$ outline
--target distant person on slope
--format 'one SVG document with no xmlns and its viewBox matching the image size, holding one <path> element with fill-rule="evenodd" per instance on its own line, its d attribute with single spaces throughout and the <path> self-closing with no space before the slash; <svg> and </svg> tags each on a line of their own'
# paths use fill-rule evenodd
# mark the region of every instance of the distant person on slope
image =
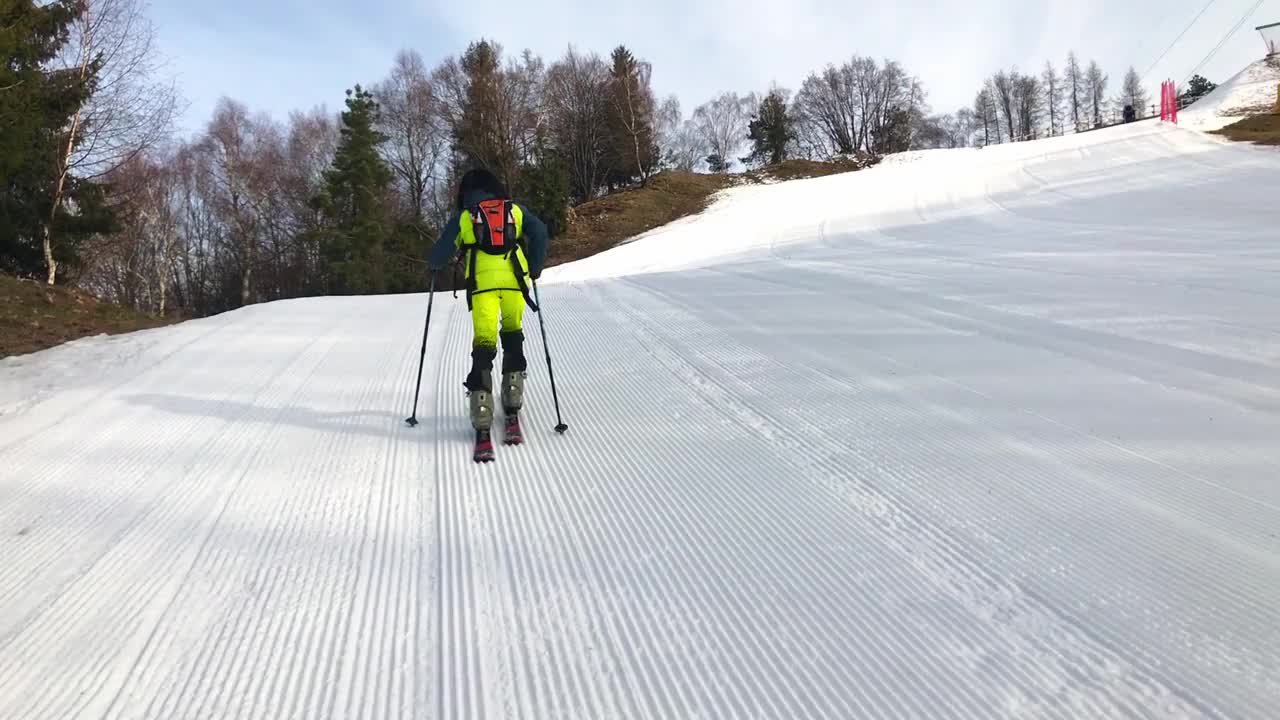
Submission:
<svg viewBox="0 0 1280 720">
<path fill-rule="evenodd" d="M 491 429 L 494 415 L 492 370 L 500 339 L 502 347 L 502 372 L 501 399 L 505 415 L 506 444 L 518 444 L 523 441 L 517 416 L 522 406 L 527 364 L 523 349 L 524 338 L 522 320 L 526 302 L 536 312 L 537 308 L 529 294 L 529 283 L 540 276 L 547 255 L 548 233 L 544 222 L 512 199 L 500 180 L 486 169 L 472 169 L 461 178 L 457 196 L 457 215 L 448 223 L 429 256 L 431 271 L 443 270 L 456 255 L 461 255 L 465 270 L 467 301 L 473 321 L 472 367 L 464 382 L 469 395 L 471 422 L 477 433 L 476 461 L 492 460 Z"/>
</svg>

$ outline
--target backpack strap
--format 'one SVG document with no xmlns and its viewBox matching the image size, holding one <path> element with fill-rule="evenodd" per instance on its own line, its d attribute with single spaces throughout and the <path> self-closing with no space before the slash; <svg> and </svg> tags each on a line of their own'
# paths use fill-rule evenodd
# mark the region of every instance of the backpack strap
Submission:
<svg viewBox="0 0 1280 720">
<path fill-rule="evenodd" d="M 504 200 L 500 206 L 504 221 L 499 233 L 502 238 L 497 245 L 509 248 L 504 254 L 510 263 L 520 291 L 528 307 L 536 313 L 541 311 L 533 298 L 526 277 L 526 272 L 519 259 L 522 252 L 528 258 L 527 242 L 519 234 L 515 224 L 513 207 L 514 203 L 510 200 Z M 460 253 L 465 253 L 468 266 L 466 277 L 466 295 L 468 310 L 473 308 L 473 296 L 478 290 L 476 276 L 478 252 L 482 252 L 480 238 L 476 236 L 479 223 L 483 223 L 485 234 L 492 239 L 494 233 L 488 210 L 494 209 L 490 200 L 467 210 L 472 219 L 473 244 L 460 246 Z"/>
</svg>

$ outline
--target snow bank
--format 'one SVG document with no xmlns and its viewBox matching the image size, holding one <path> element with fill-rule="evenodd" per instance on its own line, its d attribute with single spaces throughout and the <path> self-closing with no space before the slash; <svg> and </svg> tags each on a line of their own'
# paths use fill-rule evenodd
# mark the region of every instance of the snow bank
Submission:
<svg viewBox="0 0 1280 720">
<path fill-rule="evenodd" d="M 700 268 L 735 260 L 768 257 L 795 243 L 822 239 L 835 233 L 875 232 L 876 228 L 918 223 L 938 217 L 1002 212 L 999 197 L 1052 197 L 1054 183 L 1074 184 L 1078 193 L 1107 193 L 1116 190 L 1098 183 L 1098 176 L 1120 166 L 1163 161 L 1172 155 L 1194 156 L 1222 146 L 1199 133 L 1189 133 L 1172 125 L 1149 120 L 1092 132 L 1021 143 L 975 148 L 916 151 L 889 156 L 877 166 L 858 172 L 768 186 L 735 187 L 720 193 L 716 201 L 704 214 L 654 230 L 601 254 L 546 271 L 543 284 L 570 282 Z M 1036 172 L 1035 167 L 1059 167 L 1059 161 L 1084 158 L 1086 163 L 1065 166 L 1072 175 L 1045 180 L 1057 171 Z M 1121 172 L 1125 182 L 1140 186 L 1156 181 L 1150 174 L 1131 178 Z M 1177 176 L 1166 170 L 1159 182 L 1169 182 Z"/>
<path fill-rule="evenodd" d="M 1179 117 L 1179 124 L 1184 127 L 1204 131 L 1221 129 L 1245 117 L 1274 111 L 1277 93 L 1277 86 L 1280 82 L 1280 58 L 1272 57 L 1252 64 L 1181 113 Z"/>
</svg>

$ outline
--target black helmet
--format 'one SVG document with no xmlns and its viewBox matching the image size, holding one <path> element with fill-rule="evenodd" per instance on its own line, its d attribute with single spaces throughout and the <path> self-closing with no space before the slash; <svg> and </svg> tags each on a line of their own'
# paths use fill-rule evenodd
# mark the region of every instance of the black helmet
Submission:
<svg viewBox="0 0 1280 720">
<path fill-rule="evenodd" d="M 466 207 L 464 200 L 468 195 L 477 192 L 482 192 L 498 198 L 509 198 L 506 186 L 491 172 L 481 167 L 467 171 L 461 178 L 457 195 L 457 209 L 461 211 Z"/>
</svg>

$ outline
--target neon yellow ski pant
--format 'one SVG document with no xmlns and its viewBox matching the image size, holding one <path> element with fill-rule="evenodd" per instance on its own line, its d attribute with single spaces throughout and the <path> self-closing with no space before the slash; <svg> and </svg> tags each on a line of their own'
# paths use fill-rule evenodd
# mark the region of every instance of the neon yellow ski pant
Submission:
<svg viewBox="0 0 1280 720">
<path fill-rule="evenodd" d="M 473 348 L 497 348 L 499 327 L 504 334 L 522 331 L 522 321 L 526 300 L 520 290 L 502 289 L 478 292 L 472 295 Z"/>
</svg>

